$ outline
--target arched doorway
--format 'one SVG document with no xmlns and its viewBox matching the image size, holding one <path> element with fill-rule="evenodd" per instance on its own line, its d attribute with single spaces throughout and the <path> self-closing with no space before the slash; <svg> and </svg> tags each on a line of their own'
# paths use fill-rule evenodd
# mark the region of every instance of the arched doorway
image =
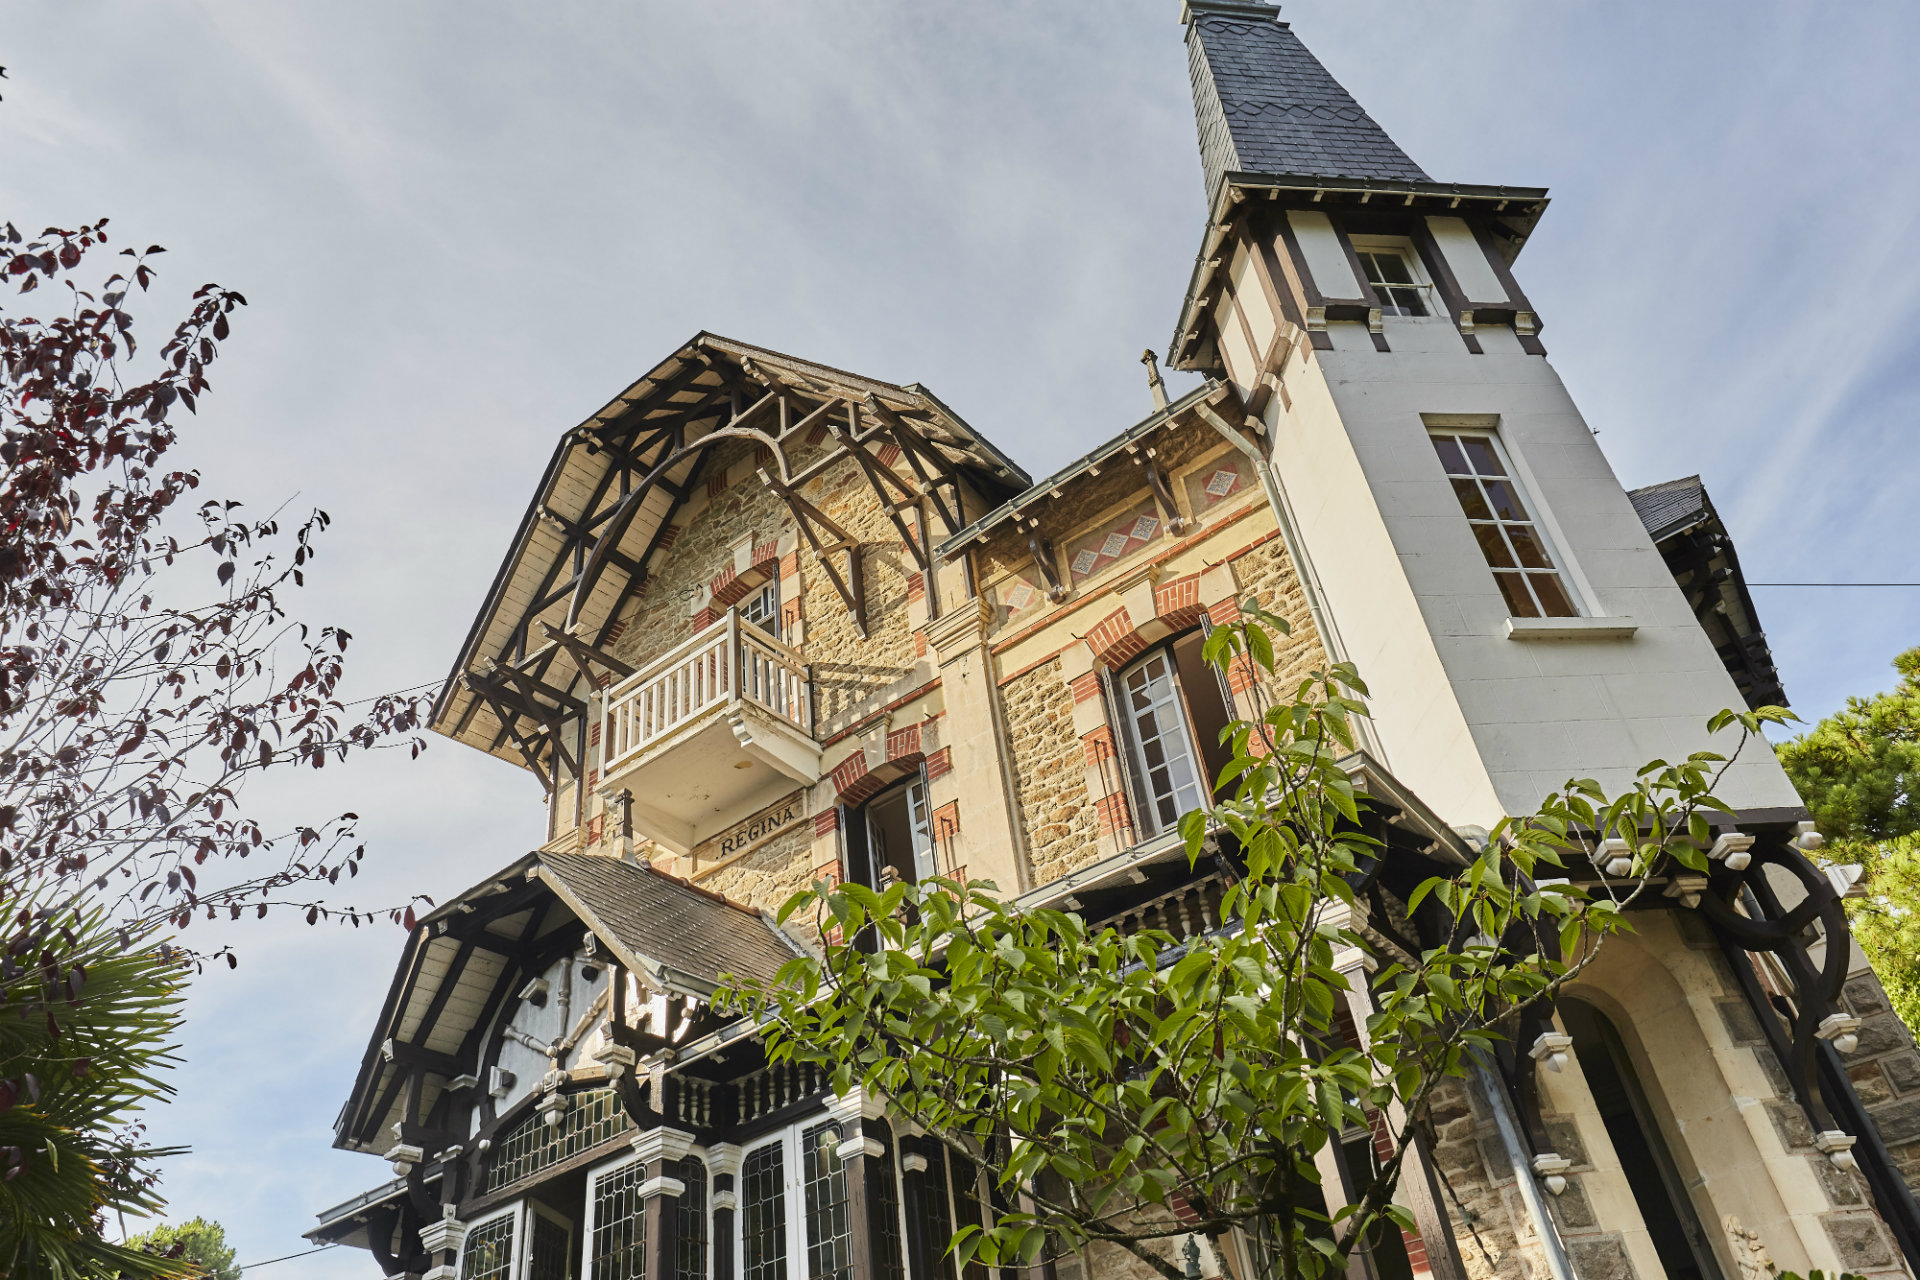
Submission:
<svg viewBox="0 0 1920 1280">
<path fill-rule="evenodd" d="M 1596 1007 L 1571 997 L 1560 1000 L 1558 1011 L 1600 1117 L 1668 1280 L 1722 1280 L 1709 1235 L 1702 1225 L 1668 1143 L 1620 1035 L 1611 1020 Z"/>
</svg>

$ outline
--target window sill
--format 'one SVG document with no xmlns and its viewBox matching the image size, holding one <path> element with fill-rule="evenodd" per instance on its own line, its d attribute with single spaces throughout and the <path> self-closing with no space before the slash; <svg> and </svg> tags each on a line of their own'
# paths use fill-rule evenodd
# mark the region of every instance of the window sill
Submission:
<svg viewBox="0 0 1920 1280">
<path fill-rule="evenodd" d="M 1509 639 L 1517 641 L 1568 640 L 1624 640 L 1633 638 L 1638 626 L 1630 617 L 1610 617 L 1540 618 L 1507 618 L 1506 632 Z"/>
</svg>

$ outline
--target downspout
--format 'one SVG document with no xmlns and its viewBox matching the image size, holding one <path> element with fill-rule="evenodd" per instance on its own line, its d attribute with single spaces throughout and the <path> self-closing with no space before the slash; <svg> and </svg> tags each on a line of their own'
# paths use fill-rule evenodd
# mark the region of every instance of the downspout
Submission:
<svg viewBox="0 0 1920 1280">
<path fill-rule="evenodd" d="M 1251 461 L 1277 524 L 1281 538 L 1298 576 L 1310 617 L 1333 663 L 1350 662 L 1350 656 L 1327 605 L 1315 566 L 1303 547 L 1289 500 L 1265 452 L 1221 417 L 1208 399 L 1195 405 L 1202 419 Z M 1391 772 L 1391 765 L 1370 718 L 1360 718 L 1355 722 L 1357 735 L 1365 750 Z"/>
<path fill-rule="evenodd" d="M 1544 1202 L 1529 1159 L 1520 1138 L 1511 1108 L 1511 1100 L 1482 1064 L 1476 1064 L 1474 1071 L 1480 1087 L 1488 1100 L 1516 1179 L 1516 1183 L 1546 1257 L 1553 1280 L 1576 1280 L 1570 1261 Z"/>
</svg>

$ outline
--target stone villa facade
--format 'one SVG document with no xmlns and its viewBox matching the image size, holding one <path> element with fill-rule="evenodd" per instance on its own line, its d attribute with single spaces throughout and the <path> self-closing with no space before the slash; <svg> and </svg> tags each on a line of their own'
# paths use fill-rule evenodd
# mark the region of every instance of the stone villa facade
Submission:
<svg viewBox="0 0 1920 1280">
<path fill-rule="evenodd" d="M 714 1014 L 709 999 L 728 973 L 764 976 L 818 940 L 774 927 L 770 912 L 815 880 L 987 879 L 1021 900 L 1190 937 L 1220 928 L 1221 869 L 1188 866 L 1173 827 L 1219 765 L 1216 732 L 1330 661 L 1355 661 L 1374 693 L 1364 749 L 1349 761 L 1391 865 L 1362 891 L 1378 911 L 1490 827 L 1578 774 L 1619 789 L 1645 760 L 1703 748 L 1712 711 L 1781 695 L 1730 541 L 1697 478 L 1625 493 L 1552 368 L 1513 265 L 1547 203 L 1544 190 L 1435 182 L 1395 145 L 1264 3 L 1189 0 L 1183 15 L 1207 196 L 1199 256 L 1166 359 L 1204 381 L 1172 400 L 1152 369 L 1153 412 L 1055 475 L 1036 481 L 933 394 L 701 332 L 560 438 L 434 711 L 435 729 L 536 775 L 549 796 L 549 837 L 537 851 L 500 850 L 413 931 L 336 1130 L 336 1145 L 383 1157 L 397 1176 L 323 1215 L 311 1238 L 366 1247 L 383 1275 L 453 1280 L 956 1280 L 941 1251 L 952 1228 L 1003 1203 L 971 1166 L 891 1121 L 883 1098 L 831 1096 L 809 1072 L 771 1065 L 747 1028 Z M 1771 755 L 1735 767 L 1712 877 L 1673 876 L 1567 998 L 1535 1014 L 1492 1071 L 1450 1086 L 1410 1158 L 1402 1195 L 1419 1228 L 1354 1262 L 1373 1279 L 1746 1280 L 1769 1267 L 1906 1275 L 1920 1256 L 1920 1055 L 1844 934 L 1845 870 L 1820 867 L 1804 810 Z M 1272 685 L 1202 664 L 1200 640 L 1251 601 L 1293 623 Z M 1060 1280 L 1142 1274 L 1134 1260 L 1096 1252 L 1034 1268 Z M 1247 1277 L 1246 1257 L 1229 1242 L 1196 1250 L 1198 1275 Z M 1331 1172 L 1387 1155 L 1359 1133 Z M 1573 1069 L 1542 1070 L 1557 1043 Z"/>
</svg>

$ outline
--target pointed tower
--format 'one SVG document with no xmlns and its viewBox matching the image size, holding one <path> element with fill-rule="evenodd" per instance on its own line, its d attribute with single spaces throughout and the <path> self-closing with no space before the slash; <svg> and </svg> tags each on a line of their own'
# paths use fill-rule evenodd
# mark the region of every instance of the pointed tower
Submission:
<svg viewBox="0 0 1920 1280">
<path fill-rule="evenodd" d="M 1390 769 L 1455 823 L 1490 824 L 1503 813 L 1526 812 L 1570 777 L 1596 777 L 1612 791 L 1628 786 L 1639 764 L 1708 748 L 1706 717 L 1744 702 L 1545 354 L 1538 317 L 1511 268 L 1548 201 L 1544 189 L 1434 182 L 1308 51 L 1273 6 L 1242 0 L 1189 0 L 1183 14 L 1209 213 L 1202 245 L 1169 354 L 1170 364 L 1230 382 L 1270 454 L 1283 521 L 1335 656 L 1355 661 L 1373 693 L 1376 745 Z M 1750 750 L 1722 782 L 1721 795 L 1744 812 L 1786 817 L 1800 802 L 1769 752 Z"/>
</svg>

